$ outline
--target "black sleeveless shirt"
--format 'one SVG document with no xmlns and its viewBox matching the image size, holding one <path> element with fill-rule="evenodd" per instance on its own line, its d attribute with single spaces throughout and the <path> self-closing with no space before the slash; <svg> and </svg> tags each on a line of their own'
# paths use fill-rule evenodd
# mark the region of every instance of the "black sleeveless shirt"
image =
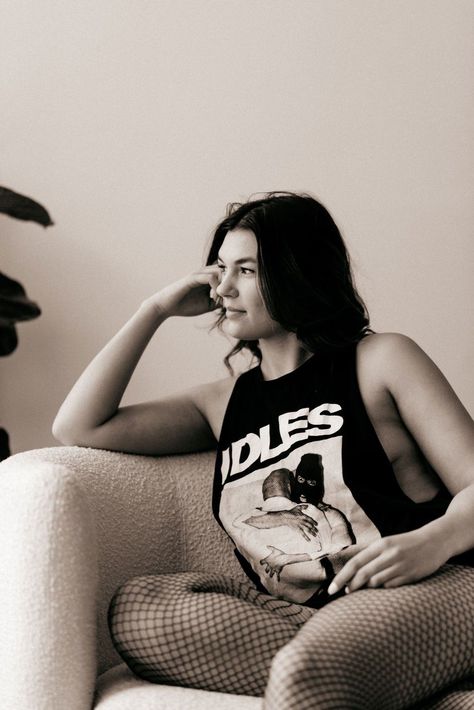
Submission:
<svg viewBox="0 0 474 710">
<path fill-rule="evenodd" d="M 327 586 L 349 557 L 348 548 L 355 543 L 365 545 L 378 538 L 415 529 L 442 515 L 453 497 L 440 480 L 440 490 L 431 501 L 416 503 L 403 492 L 369 418 L 360 395 L 356 370 L 356 345 L 328 359 L 314 355 L 294 371 L 274 380 L 265 381 L 259 366 L 247 371 L 237 379 L 226 410 L 217 453 L 213 497 L 214 515 L 236 545 L 236 554 L 245 571 L 258 588 L 284 599 L 317 607 L 327 601 Z M 467 553 L 451 561 L 473 564 Z"/>
</svg>

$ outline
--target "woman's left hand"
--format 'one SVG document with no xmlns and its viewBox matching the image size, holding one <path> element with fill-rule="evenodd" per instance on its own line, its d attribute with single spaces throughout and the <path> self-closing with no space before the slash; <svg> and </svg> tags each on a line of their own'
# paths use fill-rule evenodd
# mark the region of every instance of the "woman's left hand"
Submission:
<svg viewBox="0 0 474 710">
<path fill-rule="evenodd" d="M 363 548 L 354 545 L 354 555 L 336 575 L 329 587 L 328 592 L 334 594 L 344 587 L 346 592 L 351 592 L 364 587 L 382 587 L 387 588 L 396 587 L 417 581 L 437 571 L 448 559 L 440 541 L 435 539 L 422 528 L 412 531 L 382 538 Z"/>
</svg>

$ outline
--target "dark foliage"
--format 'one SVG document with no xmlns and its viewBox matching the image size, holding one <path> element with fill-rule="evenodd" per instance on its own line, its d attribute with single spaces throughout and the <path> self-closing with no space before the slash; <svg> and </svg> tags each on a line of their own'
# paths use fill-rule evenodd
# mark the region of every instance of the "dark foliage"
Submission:
<svg viewBox="0 0 474 710">
<path fill-rule="evenodd" d="M 0 213 L 4 213 L 16 219 L 27 221 L 33 221 L 45 227 L 51 226 L 54 224 L 48 212 L 42 205 L 30 198 L 15 192 L 5 187 L 0 187 Z"/>
<path fill-rule="evenodd" d="M 34 319 L 40 315 L 41 311 L 37 304 L 29 299 L 24 289 L 20 283 L 1 273 L 0 274 L 0 356 L 5 356 L 10 354 L 17 348 L 18 340 L 15 323 Z M 0 212 L 16 219 L 27 221 L 33 221 L 45 227 L 50 226 L 54 224 L 45 208 L 34 200 L 4 187 L 0 187 Z M 0 461 L 7 458 L 10 454 L 8 433 L 0 427 Z"/>
</svg>

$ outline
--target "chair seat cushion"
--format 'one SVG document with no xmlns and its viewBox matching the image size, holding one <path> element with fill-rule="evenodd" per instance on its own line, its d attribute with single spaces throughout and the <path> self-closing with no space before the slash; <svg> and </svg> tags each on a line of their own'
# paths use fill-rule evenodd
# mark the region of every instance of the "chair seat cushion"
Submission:
<svg viewBox="0 0 474 710">
<path fill-rule="evenodd" d="M 250 710 L 261 710 L 262 702 L 260 698 L 179 687 L 150 683 L 135 676 L 125 664 L 120 664 L 105 672 L 99 677 L 95 699 L 94 710 L 184 710 Z"/>
</svg>

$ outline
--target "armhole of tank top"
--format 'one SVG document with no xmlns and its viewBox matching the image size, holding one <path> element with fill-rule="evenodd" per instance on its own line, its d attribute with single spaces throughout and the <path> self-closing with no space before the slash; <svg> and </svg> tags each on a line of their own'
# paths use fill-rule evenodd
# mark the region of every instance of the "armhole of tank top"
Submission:
<svg viewBox="0 0 474 710">
<path fill-rule="evenodd" d="M 212 491 L 212 506 L 215 518 L 222 527 L 218 512 L 220 497 L 223 485 L 221 481 L 220 474 L 218 468 L 222 460 L 222 451 L 226 448 L 229 428 L 229 424 L 231 413 L 234 409 L 234 403 L 239 390 L 242 385 L 242 377 L 248 373 L 248 370 L 237 377 L 235 381 L 229 398 L 227 403 L 217 444 L 214 465 L 214 471 Z"/>
<path fill-rule="evenodd" d="M 253 369 L 245 371 L 238 376 L 235 381 L 229 398 L 227 403 L 217 444 L 219 451 L 222 447 L 222 441 L 227 435 L 231 413 L 234 408 L 234 404 L 242 386 L 245 386 L 245 382 Z"/>
<path fill-rule="evenodd" d="M 354 350 L 353 360 L 354 374 L 354 391 L 360 407 L 363 411 L 366 424 L 370 432 L 372 438 L 376 444 L 384 460 L 389 468 L 390 473 L 401 495 L 408 501 L 422 507 L 426 505 L 431 505 L 439 498 L 443 498 L 447 489 L 441 485 L 441 487 L 432 499 L 417 503 L 407 495 L 400 485 L 396 476 L 389 458 L 381 442 L 368 413 L 361 394 L 357 370 L 357 346 Z M 473 567 L 474 565 L 474 547 L 473 549 Z M 429 461 L 426 465 L 430 466 Z"/>
<path fill-rule="evenodd" d="M 351 366 L 353 375 L 352 379 L 354 395 L 357 400 L 357 404 L 365 419 L 365 424 L 375 445 L 379 450 L 380 454 L 389 468 L 397 484 L 402 492 L 404 492 L 399 485 L 393 470 L 392 465 L 379 437 L 367 410 L 361 391 L 359 381 L 359 377 L 357 365 L 357 351 L 359 343 L 357 343 L 352 352 Z"/>
</svg>

